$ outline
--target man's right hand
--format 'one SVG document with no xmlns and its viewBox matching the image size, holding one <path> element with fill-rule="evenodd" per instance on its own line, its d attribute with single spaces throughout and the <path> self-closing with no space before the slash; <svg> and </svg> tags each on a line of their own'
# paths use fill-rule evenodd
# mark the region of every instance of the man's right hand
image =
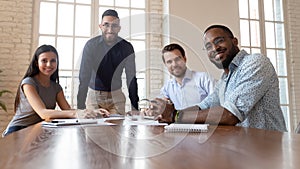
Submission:
<svg viewBox="0 0 300 169">
<path fill-rule="evenodd" d="M 76 118 L 84 118 L 93 119 L 98 118 L 109 117 L 110 113 L 106 109 L 100 108 L 99 109 L 89 110 L 90 109 L 78 110 L 77 113 Z"/>
<path fill-rule="evenodd" d="M 168 101 L 169 100 L 159 98 L 155 98 L 155 99 L 150 101 L 150 108 L 146 111 L 146 115 L 150 116 L 154 116 L 156 121 L 157 119 L 159 122 L 172 123 L 174 122 L 173 113 L 175 110 L 174 105 Z"/>
</svg>

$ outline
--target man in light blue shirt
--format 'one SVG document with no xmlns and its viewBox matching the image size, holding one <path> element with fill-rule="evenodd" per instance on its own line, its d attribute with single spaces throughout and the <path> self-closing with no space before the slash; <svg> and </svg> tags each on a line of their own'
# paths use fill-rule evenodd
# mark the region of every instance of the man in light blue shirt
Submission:
<svg viewBox="0 0 300 169">
<path fill-rule="evenodd" d="M 279 81 L 275 70 L 272 64 L 268 58 L 260 54 L 249 54 L 245 51 L 238 48 L 238 40 L 233 35 L 230 29 L 222 25 L 212 25 L 205 30 L 204 35 L 204 44 L 210 61 L 216 65 L 219 69 L 223 69 L 224 72 L 220 80 L 219 80 L 213 93 L 200 103 L 198 108 L 195 106 L 176 113 L 175 119 L 173 111 L 165 111 L 165 105 L 161 104 L 153 105 L 153 110 L 156 110 L 156 116 L 165 122 L 200 123 L 204 123 L 228 125 L 232 125 L 271 130 L 286 131 L 286 127 L 284 117 L 280 107 L 279 88 Z"/>
<path fill-rule="evenodd" d="M 174 105 L 176 110 L 181 110 L 185 108 L 197 105 L 199 103 L 210 94 L 212 93 L 216 80 L 206 72 L 199 72 L 193 71 L 187 68 L 186 64 L 187 58 L 186 58 L 184 49 L 178 44 L 173 43 L 164 47 L 162 51 L 162 59 L 169 72 L 173 77 L 162 87 L 161 91 L 161 95 L 166 98 L 170 100 Z"/>
</svg>

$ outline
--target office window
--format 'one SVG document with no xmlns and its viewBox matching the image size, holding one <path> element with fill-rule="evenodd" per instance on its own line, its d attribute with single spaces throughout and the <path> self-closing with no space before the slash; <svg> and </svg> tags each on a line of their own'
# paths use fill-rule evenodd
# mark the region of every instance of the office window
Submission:
<svg viewBox="0 0 300 169">
<path fill-rule="evenodd" d="M 107 9 L 114 9 L 118 11 L 121 22 L 121 31 L 119 35 L 133 44 L 136 54 L 137 72 L 139 95 L 141 98 L 145 98 L 145 71 L 141 71 L 146 68 L 146 55 L 145 51 L 147 43 L 146 30 L 146 0 L 41 0 L 35 3 L 38 8 L 39 15 L 37 15 L 37 29 L 38 33 L 37 40 L 37 45 L 46 44 L 51 44 L 57 48 L 59 55 L 59 64 L 60 83 L 64 90 L 67 99 L 73 108 L 77 106 L 78 76 L 82 51 L 85 44 L 90 38 L 101 34 L 98 26 L 101 21 L 101 14 Z M 126 84 L 126 80 L 123 80 L 123 90 L 126 96 L 128 92 Z M 127 104 L 129 108 L 130 102 L 128 99 Z"/>
<path fill-rule="evenodd" d="M 289 105 L 290 107 L 289 99 L 288 84 L 287 61 L 286 54 L 287 52 L 285 38 L 285 30 L 284 11 L 283 4 L 282 0 L 239 0 L 240 28 L 240 41 L 241 47 L 250 53 L 262 53 L 268 57 L 271 61 L 275 68 L 279 78 L 280 92 L 280 101 L 282 110 L 284 114 L 285 120 L 287 124 L 287 128 L 290 129 L 289 118 Z"/>
</svg>

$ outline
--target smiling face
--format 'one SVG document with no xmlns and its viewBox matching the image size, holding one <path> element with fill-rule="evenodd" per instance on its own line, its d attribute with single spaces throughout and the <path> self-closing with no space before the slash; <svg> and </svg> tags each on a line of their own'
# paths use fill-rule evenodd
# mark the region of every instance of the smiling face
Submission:
<svg viewBox="0 0 300 169">
<path fill-rule="evenodd" d="M 165 63 L 165 64 L 167 68 L 170 73 L 171 74 L 177 78 L 183 78 L 185 74 L 187 68 L 186 65 L 186 59 L 181 53 L 178 49 L 176 49 L 174 50 L 165 52 L 163 55 Z"/>
<path fill-rule="evenodd" d="M 223 29 L 219 28 L 212 28 L 205 33 L 204 38 L 204 44 L 209 58 L 211 62 L 215 64 L 219 69 L 228 69 L 229 65 L 233 59 L 239 51 L 238 44 L 238 40 L 235 38 L 230 36 L 229 33 L 225 32 Z"/>
<path fill-rule="evenodd" d="M 104 16 L 100 25 L 99 26 L 102 32 L 102 35 L 105 41 L 108 45 L 113 45 L 111 44 L 115 43 L 121 28 L 119 19 L 113 16 Z"/>
<path fill-rule="evenodd" d="M 40 73 L 41 74 L 45 76 L 49 76 L 50 77 L 57 69 L 57 55 L 53 52 L 43 52 L 45 53 L 41 53 L 38 58 L 38 63 L 37 63 Z"/>
</svg>

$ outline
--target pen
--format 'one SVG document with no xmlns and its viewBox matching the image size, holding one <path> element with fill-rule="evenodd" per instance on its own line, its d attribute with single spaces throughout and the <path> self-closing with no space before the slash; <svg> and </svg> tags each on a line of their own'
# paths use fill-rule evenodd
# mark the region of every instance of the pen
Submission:
<svg viewBox="0 0 300 169">
<path fill-rule="evenodd" d="M 66 121 L 57 120 L 53 120 L 50 122 L 55 123 L 62 123 Z M 76 122 L 77 122 L 77 121 L 76 120 Z"/>
</svg>

